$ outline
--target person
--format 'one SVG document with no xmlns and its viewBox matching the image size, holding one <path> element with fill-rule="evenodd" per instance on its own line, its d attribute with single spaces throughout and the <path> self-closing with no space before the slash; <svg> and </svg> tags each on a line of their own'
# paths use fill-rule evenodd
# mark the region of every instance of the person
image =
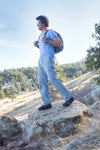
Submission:
<svg viewBox="0 0 100 150">
<path fill-rule="evenodd" d="M 42 15 L 36 18 L 37 22 L 38 29 L 42 32 L 39 37 L 38 41 L 36 41 L 34 42 L 34 46 L 40 49 L 40 57 L 38 63 L 38 78 L 39 88 L 41 95 L 43 103 L 43 105 L 38 108 L 38 110 L 42 110 L 47 109 L 52 107 L 51 101 L 50 98 L 49 91 L 48 80 L 53 85 L 63 98 L 65 100 L 65 104 L 64 102 L 63 107 L 66 107 L 70 105 L 74 100 L 73 96 L 71 94 L 64 86 L 61 82 L 61 81 L 57 79 L 54 64 L 54 46 L 58 47 L 62 45 L 62 42 L 60 40 L 52 30 L 48 30 L 48 33 L 47 30 L 48 25 L 49 27 L 49 21 L 47 17 Z M 46 33 L 47 31 L 46 35 L 45 36 L 45 31 Z"/>
</svg>

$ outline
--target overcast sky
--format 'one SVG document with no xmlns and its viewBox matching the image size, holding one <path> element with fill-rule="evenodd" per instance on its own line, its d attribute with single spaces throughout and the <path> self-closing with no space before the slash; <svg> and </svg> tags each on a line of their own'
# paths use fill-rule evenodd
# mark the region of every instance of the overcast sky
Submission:
<svg viewBox="0 0 100 150">
<path fill-rule="evenodd" d="M 87 53 L 86 52 L 90 45 L 93 46 L 94 44 L 94 40 L 91 35 L 94 31 L 94 27 L 95 23 L 99 23 L 100 21 L 100 0 L 44 0 L 0 0 L 0 70 L 12 68 L 25 67 L 32 66 L 30 67 L 37 66 L 37 65 L 39 57 L 39 49 L 38 49 L 33 46 L 33 42 L 38 39 L 39 34 L 41 34 L 37 27 L 35 18 L 40 15 L 45 15 L 49 18 L 50 24 L 49 29 L 53 29 L 60 33 L 61 34 L 64 41 L 64 51 L 56 55 L 59 64 L 64 64 L 78 61 L 85 57 Z"/>
</svg>

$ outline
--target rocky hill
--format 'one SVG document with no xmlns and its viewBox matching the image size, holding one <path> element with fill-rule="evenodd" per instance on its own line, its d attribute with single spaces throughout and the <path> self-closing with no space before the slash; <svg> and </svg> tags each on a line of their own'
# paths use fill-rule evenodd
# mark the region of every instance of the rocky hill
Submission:
<svg viewBox="0 0 100 150">
<path fill-rule="evenodd" d="M 0 101 L 0 138 L 1 150 L 5 150 L 9 149 L 13 150 L 17 149 L 26 150 L 69 150 L 100 150 L 100 128 L 99 130 L 100 122 L 100 86 L 97 86 L 95 80 L 92 79 L 97 76 L 95 72 L 91 72 L 93 73 L 88 73 L 74 80 L 65 83 L 65 85 L 73 95 L 75 98 L 75 100 L 69 107 L 65 108 L 62 107 L 63 100 L 61 96 L 52 103 L 53 107 L 51 109 L 40 112 L 36 109 L 41 105 L 41 97 L 39 91 L 36 91 L 28 93 L 24 93 L 18 96 L 13 102 L 9 99 L 5 99 Z"/>
</svg>

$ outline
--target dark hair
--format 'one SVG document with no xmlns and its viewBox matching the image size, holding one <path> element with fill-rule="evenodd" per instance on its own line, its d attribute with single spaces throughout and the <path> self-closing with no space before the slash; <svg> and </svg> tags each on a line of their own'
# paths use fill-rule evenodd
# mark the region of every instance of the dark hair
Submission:
<svg viewBox="0 0 100 150">
<path fill-rule="evenodd" d="M 36 19 L 36 20 L 40 20 L 43 24 L 45 24 L 46 27 L 50 26 L 49 25 L 49 21 L 47 17 L 42 15 L 40 17 L 39 15 Z"/>
</svg>

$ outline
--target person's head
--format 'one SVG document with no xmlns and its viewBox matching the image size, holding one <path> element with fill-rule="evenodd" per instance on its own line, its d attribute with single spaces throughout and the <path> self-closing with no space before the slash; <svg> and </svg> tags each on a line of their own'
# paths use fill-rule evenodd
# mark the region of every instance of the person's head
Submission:
<svg viewBox="0 0 100 150">
<path fill-rule="evenodd" d="M 47 17 L 42 15 L 40 16 L 39 16 L 36 18 L 38 27 L 39 27 L 40 31 L 42 26 L 43 27 L 48 27 L 49 25 L 49 21 Z M 39 26 L 41 26 L 40 28 Z"/>
</svg>

